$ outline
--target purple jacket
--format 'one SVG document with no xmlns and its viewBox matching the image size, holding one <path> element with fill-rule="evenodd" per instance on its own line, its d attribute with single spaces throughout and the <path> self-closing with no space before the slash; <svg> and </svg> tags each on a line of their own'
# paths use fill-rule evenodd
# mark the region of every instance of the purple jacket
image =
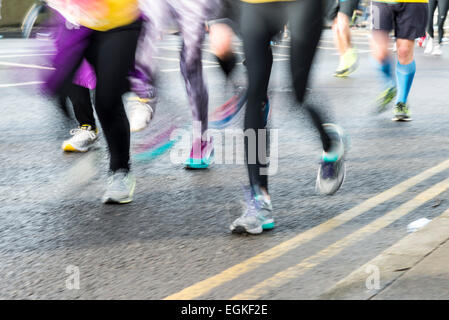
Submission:
<svg viewBox="0 0 449 320">
<path fill-rule="evenodd" d="M 73 83 L 77 84 L 77 85 L 85 87 L 89 89 L 95 89 L 96 85 L 96 75 L 92 66 L 84 59 L 81 65 L 75 75 L 74 80 L 73 78 Z"/>
<path fill-rule="evenodd" d="M 59 94 L 63 91 L 67 90 L 68 86 L 73 82 L 88 88 L 95 88 L 96 82 L 95 74 L 91 66 L 85 61 L 79 61 L 82 59 L 84 52 L 89 44 L 89 38 L 93 31 L 85 27 L 67 28 L 66 21 L 60 14 L 55 14 L 53 18 L 56 26 L 54 32 L 56 54 L 52 58 L 51 63 L 55 70 L 49 73 L 44 73 L 44 79 L 43 90 L 47 93 L 51 95 Z M 75 70 L 75 79 L 72 75 Z M 81 62 L 81 66 L 76 69 Z"/>
</svg>

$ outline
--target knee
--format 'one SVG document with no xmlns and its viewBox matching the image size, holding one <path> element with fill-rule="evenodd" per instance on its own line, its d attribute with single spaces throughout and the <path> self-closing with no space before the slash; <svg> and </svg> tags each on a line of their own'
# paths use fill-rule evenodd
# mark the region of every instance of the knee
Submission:
<svg viewBox="0 0 449 320">
<path fill-rule="evenodd" d="M 339 32 L 341 33 L 345 33 L 348 29 L 349 31 L 349 18 L 345 15 L 347 14 L 339 13 L 338 12 L 338 17 L 337 19 Z"/>
<path fill-rule="evenodd" d="M 380 62 L 384 61 L 389 58 L 389 52 L 387 47 L 374 47 L 373 53 L 373 57 L 378 61 Z"/>
<path fill-rule="evenodd" d="M 399 46 L 397 51 L 398 57 L 399 62 L 404 65 L 404 64 L 408 64 L 412 62 L 413 60 L 413 50 L 408 47 L 403 47 Z"/>
<path fill-rule="evenodd" d="M 217 24 L 210 27 L 209 35 L 211 49 L 216 56 L 222 59 L 226 58 L 232 51 L 232 29 L 224 24 Z"/>
</svg>

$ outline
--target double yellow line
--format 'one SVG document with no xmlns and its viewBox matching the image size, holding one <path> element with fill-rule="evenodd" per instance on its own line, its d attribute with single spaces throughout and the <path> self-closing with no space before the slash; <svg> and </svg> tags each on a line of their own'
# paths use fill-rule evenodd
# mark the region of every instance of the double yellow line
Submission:
<svg viewBox="0 0 449 320">
<path fill-rule="evenodd" d="M 225 270 L 216 275 L 195 284 L 165 298 L 165 300 L 175 299 L 180 300 L 187 300 L 199 298 L 217 287 L 235 279 L 273 260 L 307 242 L 345 223 L 404 192 L 423 181 L 449 168 L 449 159 L 395 186 L 330 219 L 323 223 L 298 235 L 291 239 Z M 278 287 L 292 279 L 299 276 L 309 269 L 341 252 L 344 248 L 355 243 L 364 237 L 380 230 L 443 192 L 449 188 L 449 178 L 416 196 L 416 197 L 393 210 L 364 227 L 356 231 L 314 255 L 256 285 L 230 299 L 257 299 L 269 292 L 271 288 Z"/>
</svg>

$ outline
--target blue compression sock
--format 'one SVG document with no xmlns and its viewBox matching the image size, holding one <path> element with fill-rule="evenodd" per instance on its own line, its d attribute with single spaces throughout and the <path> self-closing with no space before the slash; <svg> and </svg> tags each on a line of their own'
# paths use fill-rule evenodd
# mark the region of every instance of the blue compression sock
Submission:
<svg viewBox="0 0 449 320">
<path fill-rule="evenodd" d="M 403 65 L 397 62 L 396 73 L 398 85 L 398 92 L 397 103 L 399 102 L 406 103 L 413 81 L 416 69 L 415 61 L 413 61 L 409 64 Z"/>
<path fill-rule="evenodd" d="M 392 74 L 392 70 L 391 63 L 389 58 L 387 58 L 387 59 L 379 63 L 377 63 L 377 68 L 381 73 L 382 76 L 382 80 L 386 88 L 389 88 L 395 86 L 395 81 Z"/>
</svg>

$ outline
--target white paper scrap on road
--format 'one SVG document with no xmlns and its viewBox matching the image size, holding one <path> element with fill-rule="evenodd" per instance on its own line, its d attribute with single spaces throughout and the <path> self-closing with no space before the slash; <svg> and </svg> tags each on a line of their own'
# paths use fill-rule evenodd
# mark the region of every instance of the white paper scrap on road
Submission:
<svg viewBox="0 0 449 320">
<path fill-rule="evenodd" d="M 430 222 L 432 220 L 430 220 L 426 218 L 421 218 L 419 219 L 414 221 L 409 224 L 408 223 L 407 230 L 409 232 L 414 232 L 422 228 Z"/>
</svg>

